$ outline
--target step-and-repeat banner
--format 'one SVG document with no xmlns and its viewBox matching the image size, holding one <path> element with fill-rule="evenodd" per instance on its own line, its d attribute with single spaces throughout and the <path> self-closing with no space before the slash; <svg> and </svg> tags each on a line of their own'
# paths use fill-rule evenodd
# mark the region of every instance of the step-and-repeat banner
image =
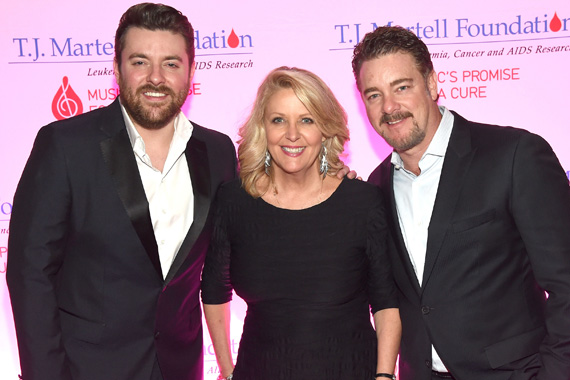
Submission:
<svg viewBox="0 0 570 380">
<path fill-rule="evenodd" d="M 528 0 L 483 0 L 467 3 L 439 0 L 428 2 L 416 0 L 391 1 L 383 0 L 290 0 L 282 3 L 260 0 L 228 1 L 191 1 L 173 0 L 166 2 L 186 14 L 195 28 L 197 69 L 189 98 L 183 109 L 190 120 L 225 133 L 236 141 L 238 128 L 248 114 L 260 82 L 271 69 L 284 65 L 301 67 L 315 72 L 328 83 L 348 113 L 351 139 L 346 148 L 345 162 L 365 178 L 391 150 L 369 125 L 355 85 L 351 67 L 352 47 L 368 32 L 382 25 L 400 25 L 413 31 L 429 46 L 438 75 L 440 103 L 470 119 L 482 122 L 521 127 L 540 134 L 552 145 L 568 175 L 570 168 L 570 122 L 568 117 L 570 80 L 570 2 L 563 0 L 532 1 Z M 0 64 L 4 87 L 0 95 L 0 265 L 0 379 L 17 379 L 19 364 L 9 298 L 5 284 L 7 245 L 13 194 L 38 129 L 45 124 L 107 105 L 118 96 L 118 88 L 113 75 L 114 35 L 121 13 L 138 1 L 126 0 L 98 3 L 81 0 L 22 0 L 6 2 L 0 14 Z M 237 352 L 245 307 L 238 298 L 232 306 L 232 348 Z M 215 379 L 217 371 L 213 349 L 205 336 L 205 379 Z"/>
</svg>

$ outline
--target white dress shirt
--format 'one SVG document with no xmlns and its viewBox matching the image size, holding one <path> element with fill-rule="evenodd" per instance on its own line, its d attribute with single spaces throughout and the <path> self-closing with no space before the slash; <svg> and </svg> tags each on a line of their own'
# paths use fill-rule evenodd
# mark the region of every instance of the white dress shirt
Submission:
<svg viewBox="0 0 570 380">
<path fill-rule="evenodd" d="M 187 144 L 192 134 L 193 126 L 181 111 L 177 116 L 174 123 L 175 130 L 162 172 L 152 166 L 150 158 L 146 153 L 144 141 L 134 126 L 124 107 L 121 105 L 126 128 L 129 136 L 148 203 L 155 237 L 157 244 L 163 277 L 165 278 L 177 253 L 185 238 L 193 221 L 194 203 L 192 185 L 188 165 L 185 154 Z"/>
<path fill-rule="evenodd" d="M 428 229 L 434 205 L 443 164 L 453 125 L 454 117 L 445 107 L 439 107 L 442 117 L 440 124 L 431 142 L 419 162 L 420 174 L 417 176 L 405 168 L 402 160 L 398 153 L 394 151 L 391 157 L 391 161 L 395 168 L 393 177 L 395 202 L 400 226 L 405 244 L 419 283 L 421 287 L 422 285 L 428 236 Z M 437 371 L 446 372 L 448 371 L 432 345 L 432 368 Z"/>
</svg>

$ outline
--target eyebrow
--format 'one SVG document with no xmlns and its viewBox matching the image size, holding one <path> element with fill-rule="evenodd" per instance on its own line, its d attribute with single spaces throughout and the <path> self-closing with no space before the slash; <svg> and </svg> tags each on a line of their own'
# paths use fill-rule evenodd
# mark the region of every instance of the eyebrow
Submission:
<svg viewBox="0 0 570 380">
<path fill-rule="evenodd" d="M 146 55 L 142 53 L 135 53 L 131 54 L 128 58 L 128 59 L 137 58 L 142 58 L 146 59 L 148 58 L 147 55 Z"/>
<path fill-rule="evenodd" d="M 413 82 L 413 79 L 411 78 L 399 78 L 389 83 L 390 87 L 393 87 L 405 82 L 409 82 L 407 81 Z M 366 95 L 372 92 L 379 91 L 377 87 L 372 87 L 365 89 L 363 92 L 364 95 Z"/>
<path fill-rule="evenodd" d="M 265 116 L 269 117 L 282 116 L 286 116 L 286 113 L 281 112 L 277 111 L 271 111 L 273 112 L 266 113 Z M 312 113 L 308 112 L 298 115 L 298 116 L 302 118 L 306 117 L 310 117 L 315 118 Z"/>
<path fill-rule="evenodd" d="M 182 57 L 181 57 L 177 55 L 171 55 L 164 57 L 163 61 L 164 60 L 166 61 L 170 60 L 174 60 L 182 62 L 183 61 Z M 149 59 L 147 55 L 143 53 L 134 53 L 129 56 L 129 59 L 136 58 L 138 58 Z"/>
<path fill-rule="evenodd" d="M 366 95 L 372 92 L 374 92 L 378 91 L 378 88 L 376 87 L 372 87 L 365 89 L 363 92 L 364 95 Z"/>
<path fill-rule="evenodd" d="M 413 78 L 402 78 L 400 79 L 395 80 L 389 84 L 391 85 L 389 86 L 393 87 L 405 82 L 413 82 Z"/>
<path fill-rule="evenodd" d="M 175 60 L 183 62 L 181 61 L 183 61 L 182 57 L 181 57 L 177 55 L 172 55 L 170 56 L 166 56 L 164 60 Z"/>
</svg>

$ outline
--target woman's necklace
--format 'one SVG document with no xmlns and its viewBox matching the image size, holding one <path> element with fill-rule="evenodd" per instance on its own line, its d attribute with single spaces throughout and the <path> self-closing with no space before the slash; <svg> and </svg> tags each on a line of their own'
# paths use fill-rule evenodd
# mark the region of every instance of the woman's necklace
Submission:
<svg viewBox="0 0 570 380">
<path fill-rule="evenodd" d="M 323 202 L 324 198 L 323 189 L 324 191 L 324 183 L 325 179 L 323 178 L 320 182 L 320 187 L 316 195 L 309 195 L 306 197 L 303 195 L 296 197 L 296 199 L 303 198 L 306 200 L 302 203 L 291 205 L 282 205 L 281 200 L 280 202 L 279 192 L 275 183 L 272 184 L 273 191 L 272 194 L 272 199 L 274 202 L 273 204 L 277 205 L 277 206 L 289 209 L 299 209 L 297 210 L 308 208 L 314 206 Z M 294 207 L 288 207 L 292 205 Z"/>
</svg>

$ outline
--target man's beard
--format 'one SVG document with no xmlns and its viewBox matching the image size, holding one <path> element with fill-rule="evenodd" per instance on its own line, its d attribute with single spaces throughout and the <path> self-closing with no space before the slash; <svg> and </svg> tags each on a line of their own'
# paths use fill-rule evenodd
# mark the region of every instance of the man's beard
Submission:
<svg viewBox="0 0 570 380">
<path fill-rule="evenodd" d="M 164 127 L 177 116 L 188 95 L 189 89 L 189 83 L 177 95 L 168 87 L 163 85 L 159 86 L 155 86 L 148 84 L 138 88 L 135 93 L 130 87 L 129 89 L 120 78 L 119 83 L 121 102 L 134 122 L 143 128 L 156 130 Z M 171 100 L 168 104 L 161 103 L 159 104 L 143 104 L 141 98 L 145 92 L 155 92 L 167 94 Z"/>
<path fill-rule="evenodd" d="M 418 145 L 425 139 L 426 133 L 425 129 L 421 130 L 416 120 L 410 112 L 404 112 L 402 113 L 397 113 L 390 115 L 384 115 L 380 121 L 380 124 L 398 120 L 403 120 L 408 117 L 412 119 L 413 127 L 407 136 L 402 138 L 393 138 L 389 137 L 387 132 L 380 132 L 380 134 L 390 146 L 391 146 L 397 151 L 406 151 Z"/>
</svg>

